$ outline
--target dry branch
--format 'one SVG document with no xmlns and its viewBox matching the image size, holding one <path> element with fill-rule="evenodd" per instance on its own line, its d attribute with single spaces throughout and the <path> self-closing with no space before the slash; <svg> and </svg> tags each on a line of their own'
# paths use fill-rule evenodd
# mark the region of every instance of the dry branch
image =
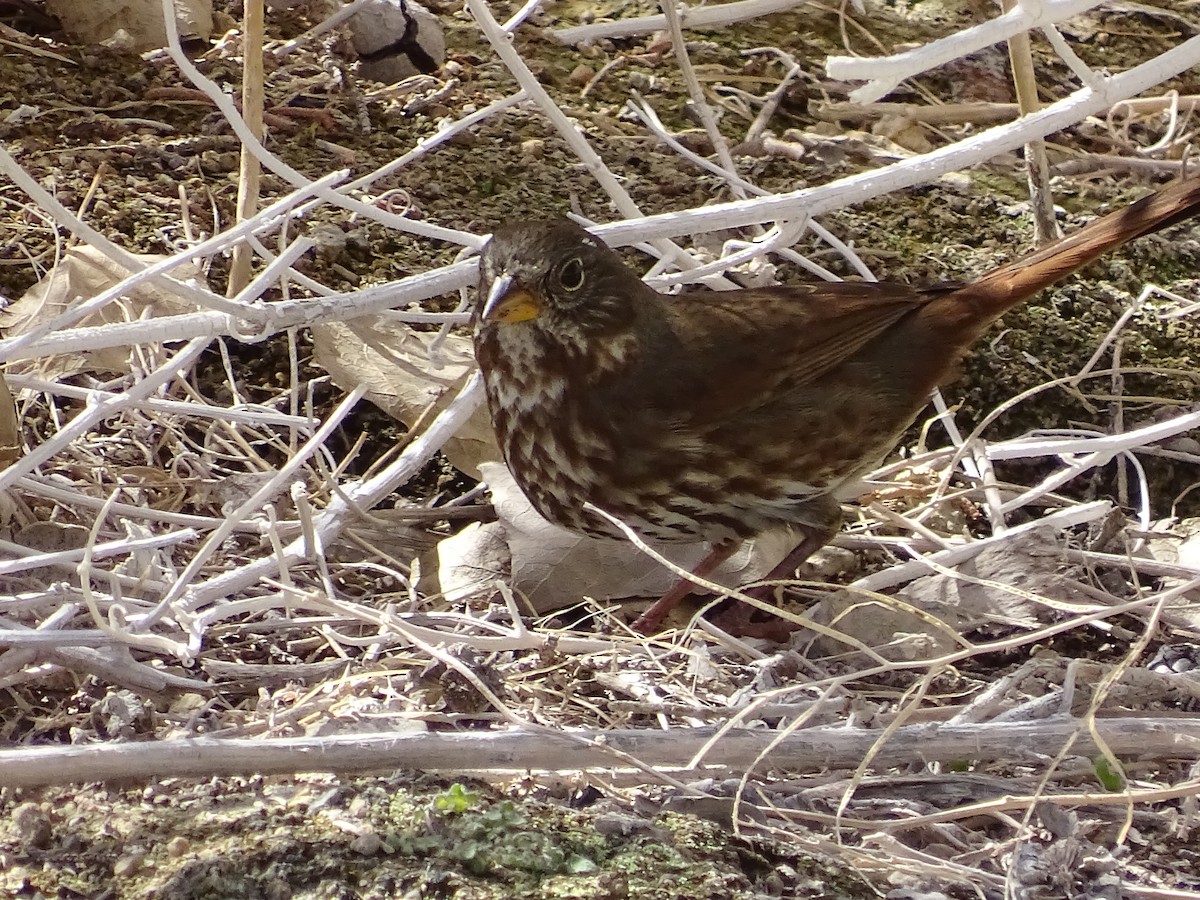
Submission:
<svg viewBox="0 0 1200 900">
<path fill-rule="evenodd" d="M 366 735 L 312 739 L 199 739 L 85 747 L 35 748 L 0 751 L 0 786 L 18 786 L 171 777 L 204 777 L 250 773 L 277 774 L 307 772 L 382 772 L 397 769 L 454 772 L 567 772 L 586 769 L 627 769 L 631 761 L 677 775 L 689 771 L 685 762 L 704 751 L 697 775 L 719 767 L 744 772 L 753 767 L 778 770 L 853 769 L 876 746 L 882 731 L 835 726 L 802 730 L 786 735 L 760 730 L 728 730 L 710 747 L 714 729 L 534 731 L 493 733 Z M 1085 726 L 1076 720 L 1056 719 L 1030 723 L 907 726 L 891 732 L 877 757 L 880 763 L 898 767 L 939 762 L 1039 764 L 1072 739 L 1072 755 L 1091 757 L 1099 751 Z M 1114 753 L 1143 764 L 1200 757 L 1200 722 L 1190 719 L 1130 717 L 1097 721 L 1095 730 Z"/>
</svg>

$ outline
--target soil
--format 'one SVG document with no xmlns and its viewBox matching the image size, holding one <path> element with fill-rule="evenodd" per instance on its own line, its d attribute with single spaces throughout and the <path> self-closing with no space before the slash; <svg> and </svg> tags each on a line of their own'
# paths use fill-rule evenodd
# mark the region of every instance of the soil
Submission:
<svg viewBox="0 0 1200 900">
<path fill-rule="evenodd" d="M 6 896 L 215 898 L 360 897 L 876 897 L 890 885 L 877 871 L 870 883 L 803 845 L 737 837 L 726 827 L 694 816 L 631 809 L 584 780 L 564 788 L 445 780 L 401 772 L 390 778 L 305 777 L 0 790 L 0 892 Z M 240 146 L 224 118 L 203 99 L 178 92 L 187 85 L 169 59 L 71 43 L 46 18 L 16 6 L 0 56 L 5 111 L 30 106 L 37 114 L 0 121 L 0 141 L 20 166 L 96 229 L 134 253 L 175 252 L 188 235 L 212 234 L 234 220 Z M 689 49 L 730 142 L 737 145 L 753 117 L 736 91 L 761 95 L 777 84 L 783 69 L 768 55 L 743 53 L 753 47 L 785 47 L 804 68 L 770 125 L 773 132 L 852 137 L 800 158 L 739 154 L 742 176 L 772 191 L 822 183 L 874 165 L 883 136 L 816 119 L 814 108 L 847 95 L 850 86 L 827 79 L 820 64 L 828 54 L 880 54 L 948 34 L 992 14 L 990 3 L 869 2 L 867 16 L 815 3 L 753 22 L 690 34 Z M 341 165 L 360 175 L 404 154 L 446 118 L 479 108 L 516 89 L 459 3 L 435 3 L 449 46 L 448 63 L 407 94 L 361 78 L 344 35 L 313 40 L 268 70 L 269 149 L 314 179 Z M 634 89 L 646 96 L 666 125 L 704 153 L 711 148 L 686 111 L 687 94 L 669 52 L 650 36 L 566 48 L 548 33 L 560 25 L 654 11 L 629 0 L 548 4 L 515 34 L 519 52 L 648 214 L 732 199 L 720 179 L 687 166 L 622 110 Z M 948 396 L 968 423 L 1024 390 L 1079 369 L 1146 281 L 1186 292 L 1200 268 L 1200 244 L 1184 224 L 1111 256 L 1010 315 L 968 359 Z M 577 211 L 603 221 L 613 214 L 592 178 L 538 114 L 519 107 L 372 186 L 376 195 L 391 190 L 409 216 L 482 235 L 504 220 Z M 822 224 L 855 246 L 881 279 L 919 283 L 967 279 L 1029 248 L 1032 233 L 1019 159 L 1000 157 L 977 170 L 829 215 Z M 339 291 L 375 285 L 453 261 L 460 250 L 324 211 L 304 225 L 312 235 L 327 226 L 345 238 L 299 264 L 307 273 Z M 1122 339 L 1123 364 L 1155 369 L 1125 378 L 1127 423 L 1200 398 L 1197 329 L 1141 313 Z M 150 738 L 157 728 L 111 736 L 96 726 L 93 709 L 110 688 L 96 679 L 21 686 L 1 725 L 7 741 L 45 743 Z M 1091 66 L 1121 69 L 1163 52 L 1200 27 L 1164 2 L 1077 18 L 1065 32 L 1073 49 Z M 0 294 L 15 299 L 38 280 L 71 239 L 35 211 L 14 184 L 0 190 Z M 1010 101 L 1005 55 L 994 48 L 911 81 L 887 99 L 897 102 Z M 1005 415 L 990 433 L 1001 436 L 1071 423 L 1107 431 L 1114 411 L 1105 382 L 1088 393 L 1042 392 Z M 1055 180 L 1064 226 L 1129 202 L 1155 180 L 1113 167 Z M 1091 121 L 1049 139 L 1052 163 L 1067 165 L 1086 153 L 1128 156 L 1157 139 L 1152 121 L 1133 123 L 1127 133 Z M 225 340 L 242 390 L 272 395 L 290 363 L 287 337 L 251 346 Z M 337 438 L 346 448 L 365 438 L 350 472 L 365 471 L 400 440 L 405 427 L 363 402 Z M 1157 513 L 1200 513 L 1195 467 L 1157 458 L 1146 463 Z M 472 482 L 440 460 L 406 490 L 412 499 L 460 495 Z M 203 73 L 236 91 L 241 74 L 236 38 L 196 56 Z M 320 3 L 269 12 L 268 35 L 275 41 L 296 37 L 320 17 Z M 1044 99 L 1073 90 L 1070 73 L 1040 38 L 1034 51 Z M 1134 851 L 1143 870 L 1171 882 L 1186 847 L 1145 844 Z M 950 125 L 896 132 L 896 141 L 935 146 L 971 133 L 975 125 Z M 214 347 L 198 371 L 202 390 L 217 397 L 227 390 L 223 360 Z M 1115 469 L 1072 489 L 1083 499 L 1117 494 Z M 796 246 L 843 277 L 855 273 L 812 238 Z M 317 655 L 265 644 L 255 649 L 274 662 L 312 662 Z M 302 381 L 321 378 L 302 333 L 295 337 Z M 1040 471 L 1011 465 L 1000 474 L 1017 483 L 1036 483 Z M 218 33 L 240 21 L 236 4 L 218 3 Z M 269 173 L 261 185 L 264 203 L 287 189 Z M 223 697 L 228 709 L 253 710 L 254 695 Z M 207 274 L 219 292 L 229 272 L 219 260 Z M 582 95 L 587 80 L 615 60 L 621 63 Z M 319 405 L 341 397 L 325 383 L 313 395 Z M 23 428 L 51 434 L 51 412 Z M 1187 76 L 1161 88 L 1197 93 Z M 501 1 L 492 7 L 501 21 L 520 5 Z M 973 896 L 963 885 L 938 884 L 952 896 Z M 806 276 L 781 263 L 784 282 Z M 153 698 L 160 711 L 179 702 Z M 457 296 L 430 305 L 451 309 Z"/>
</svg>

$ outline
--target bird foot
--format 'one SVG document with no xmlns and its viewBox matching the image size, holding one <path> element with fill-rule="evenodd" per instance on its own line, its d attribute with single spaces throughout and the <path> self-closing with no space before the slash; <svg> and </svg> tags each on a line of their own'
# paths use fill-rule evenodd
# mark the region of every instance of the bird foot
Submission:
<svg viewBox="0 0 1200 900">
<path fill-rule="evenodd" d="M 682 578 L 668 591 L 639 616 L 632 625 L 633 630 L 648 637 L 660 631 L 667 615 L 696 589 L 694 583 L 686 578 Z M 691 570 L 694 576 L 703 578 L 715 569 L 736 550 L 739 542 L 729 541 L 714 545 L 708 554 Z"/>
<path fill-rule="evenodd" d="M 735 637 L 744 638 L 755 638 L 778 643 L 786 643 L 792 634 L 803 626 L 771 614 L 765 619 L 755 619 L 754 614 L 760 611 L 758 607 L 740 601 L 736 601 L 715 611 L 707 617 L 711 624 Z M 753 588 L 746 592 L 768 603 L 771 597 L 757 597 L 757 590 Z"/>
<path fill-rule="evenodd" d="M 764 619 L 755 619 L 755 613 L 761 611 L 759 607 L 738 601 L 729 601 L 710 613 L 707 618 L 712 624 L 731 635 L 744 638 L 757 638 L 783 644 L 800 626 L 780 617 L 771 615 Z M 690 591 L 690 584 L 684 582 L 688 588 L 685 592 L 678 586 L 646 610 L 631 626 L 639 634 L 650 636 L 661 631 L 666 616 Z M 773 587 L 765 585 L 747 589 L 746 594 L 767 603 L 773 603 Z M 676 590 L 683 591 L 677 599 L 673 595 Z"/>
<path fill-rule="evenodd" d="M 803 540 L 776 565 L 766 577 L 766 583 L 744 590 L 752 597 L 765 603 L 773 603 L 773 582 L 794 576 L 796 568 L 814 552 L 828 542 L 836 531 L 840 520 L 840 507 L 830 498 L 830 522 L 823 527 L 807 529 Z M 769 640 L 782 641 L 796 628 L 785 621 L 774 617 L 768 622 L 754 622 L 751 617 L 755 608 L 743 603 L 736 603 L 734 608 L 744 610 L 730 618 L 728 627 L 714 619 L 714 623 L 733 635 L 744 637 L 762 637 Z M 633 630 L 643 635 L 650 636 L 660 631 L 668 614 L 696 589 L 690 579 L 682 579 L 645 611 L 632 625 Z M 713 546 L 712 551 L 693 569 L 693 576 L 706 577 L 738 547 L 734 541 Z M 718 616 L 726 616 L 727 612 L 720 612 Z"/>
</svg>

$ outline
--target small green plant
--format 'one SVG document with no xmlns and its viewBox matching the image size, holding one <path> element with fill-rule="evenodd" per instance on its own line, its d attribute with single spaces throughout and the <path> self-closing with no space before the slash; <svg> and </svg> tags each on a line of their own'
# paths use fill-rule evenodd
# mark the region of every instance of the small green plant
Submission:
<svg viewBox="0 0 1200 900">
<path fill-rule="evenodd" d="M 478 802 L 480 796 L 469 791 L 461 783 L 454 783 L 445 791 L 434 798 L 434 809 L 438 812 L 445 814 L 460 814 L 468 810 Z"/>
<path fill-rule="evenodd" d="M 1106 757 L 1099 757 L 1094 760 L 1093 768 L 1097 778 L 1103 788 L 1111 792 L 1117 792 L 1125 789 L 1125 780 L 1122 772 L 1113 765 L 1113 761 Z"/>
<path fill-rule="evenodd" d="M 510 799 L 488 804 L 481 795 L 456 782 L 434 797 L 411 832 L 401 838 L 397 845 L 401 852 L 419 856 L 436 855 L 456 861 L 474 875 L 496 875 L 503 871 L 524 873 L 537 877 L 563 873 L 584 874 L 597 870 L 595 861 L 563 844 L 561 837 L 548 830 L 544 832 L 531 824 L 525 812 Z"/>
</svg>

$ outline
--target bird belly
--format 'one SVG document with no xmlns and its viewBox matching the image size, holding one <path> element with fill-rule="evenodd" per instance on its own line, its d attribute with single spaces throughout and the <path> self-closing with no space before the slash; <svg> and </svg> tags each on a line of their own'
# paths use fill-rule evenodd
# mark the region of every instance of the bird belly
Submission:
<svg viewBox="0 0 1200 900">
<path fill-rule="evenodd" d="M 870 378 L 849 378 L 851 385 L 817 383 L 782 392 L 773 402 L 700 425 L 687 411 L 673 418 L 640 406 L 637 394 L 595 403 L 595 387 L 545 375 L 545 370 L 521 364 L 522 346 L 503 347 L 511 366 L 505 375 L 485 369 L 485 385 L 495 428 L 507 466 L 535 509 L 545 518 L 562 527 L 596 537 L 624 537 L 621 529 L 583 507 L 589 502 L 644 536 L 664 541 L 717 543 L 746 538 L 782 524 L 820 525 L 828 520 L 828 496 L 841 497 L 844 488 L 872 469 L 890 450 L 917 410 L 897 410 L 896 400 Z M 844 366 L 836 375 L 841 380 L 851 374 Z"/>
<path fill-rule="evenodd" d="M 548 402 L 552 395 L 532 396 L 531 384 L 523 391 L 513 391 L 511 380 L 484 379 L 491 413 L 505 462 L 533 507 L 545 518 L 562 527 L 595 537 L 625 538 L 621 528 L 582 507 L 586 501 L 607 512 L 644 537 L 671 542 L 718 542 L 755 533 L 761 517 L 752 512 L 761 498 L 728 490 L 722 500 L 719 482 L 692 453 L 663 454 L 662 437 L 625 434 L 591 416 L 571 416 L 561 404 Z M 647 443 L 654 443 L 653 455 Z"/>
</svg>

